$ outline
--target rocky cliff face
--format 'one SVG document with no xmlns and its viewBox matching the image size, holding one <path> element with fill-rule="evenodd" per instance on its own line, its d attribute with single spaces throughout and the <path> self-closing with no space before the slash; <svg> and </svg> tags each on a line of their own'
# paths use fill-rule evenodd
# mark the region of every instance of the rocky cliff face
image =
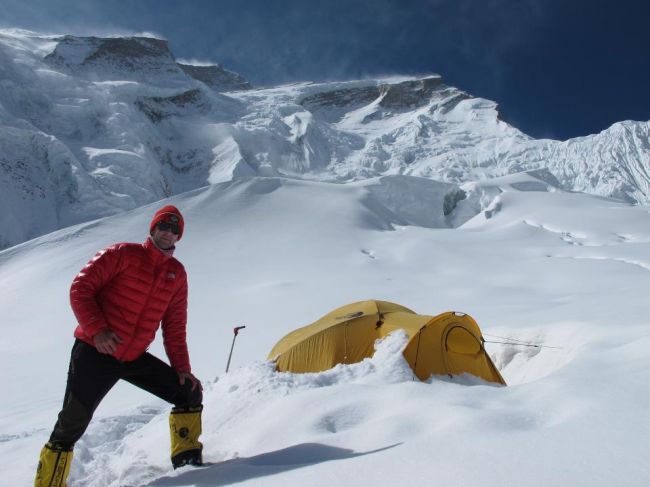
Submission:
<svg viewBox="0 0 650 487">
<path fill-rule="evenodd" d="M 65 36 L 56 39 L 56 48 L 43 58 L 43 62 L 53 68 L 74 76 L 85 78 L 95 81 L 143 81 L 154 84 L 188 83 L 187 77 L 200 81 L 215 91 L 232 91 L 253 88 L 241 75 L 227 70 L 217 64 L 196 66 L 177 62 L 166 41 L 154 38 L 142 37 L 108 38 Z"/>
<path fill-rule="evenodd" d="M 526 171 L 546 169 L 556 178 L 561 188 L 618 198 L 633 203 L 650 204 L 650 122 L 621 122 L 598 134 L 566 141 L 534 140 L 500 119 L 497 105 L 447 85 L 439 75 L 314 84 L 306 83 L 255 90 L 240 76 L 219 67 L 178 64 L 165 41 L 141 37 L 114 39 L 41 36 L 33 33 L 0 31 L 0 198 L 6 210 L 0 217 L 0 246 L 9 246 L 62 226 L 123 211 L 172 195 L 210 184 L 256 175 L 314 179 L 343 183 L 385 175 L 418 176 L 457 187 L 461 184 Z"/>
<path fill-rule="evenodd" d="M 230 91 L 247 90 L 252 89 L 252 85 L 240 75 L 231 71 L 225 69 L 221 66 L 217 64 L 213 65 L 191 65 L 179 63 L 177 64 L 185 73 L 193 78 L 206 84 L 207 86 L 216 90 L 225 92 Z"/>
<path fill-rule="evenodd" d="M 56 47 L 53 52 L 43 58 L 43 62 L 52 67 L 73 75 L 98 80 L 153 80 L 157 77 L 181 77 L 185 74 L 176 63 L 167 42 L 159 39 L 140 37 L 116 38 L 107 38 L 64 36 L 58 40 Z"/>
</svg>

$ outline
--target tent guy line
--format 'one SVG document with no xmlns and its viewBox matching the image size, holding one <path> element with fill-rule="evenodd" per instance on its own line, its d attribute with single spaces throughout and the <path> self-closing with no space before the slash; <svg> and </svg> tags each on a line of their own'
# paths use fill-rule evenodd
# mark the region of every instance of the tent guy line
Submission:
<svg viewBox="0 0 650 487">
<path fill-rule="evenodd" d="M 525 346 L 539 348 L 564 349 L 564 347 L 552 346 L 543 345 L 539 344 L 535 344 L 531 342 L 525 342 L 512 338 L 486 334 L 487 333 L 482 334 L 487 337 L 500 338 L 504 340 L 511 340 L 508 342 L 494 341 L 488 340 L 484 340 L 484 343 L 489 343 L 510 345 L 521 346 Z"/>
</svg>

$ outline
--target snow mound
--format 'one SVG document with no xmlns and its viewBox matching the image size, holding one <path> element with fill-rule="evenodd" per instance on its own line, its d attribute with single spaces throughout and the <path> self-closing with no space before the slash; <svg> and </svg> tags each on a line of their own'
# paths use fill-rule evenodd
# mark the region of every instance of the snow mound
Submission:
<svg viewBox="0 0 650 487">
<path fill-rule="evenodd" d="M 535 328 L 523 328 L 516 331 L 501 331 L 497 329 L 491 329 L 489 334 L 484 334 L 486 341 L 486 347 L 493 361 L 505 379 L 509 386 L 534 382 L 556 373 L 569 364 L 589 343 L 593 339 L 591 334 L 585 329 L 588 325 L 576 323 L 562 323 Z"/>
</svg>

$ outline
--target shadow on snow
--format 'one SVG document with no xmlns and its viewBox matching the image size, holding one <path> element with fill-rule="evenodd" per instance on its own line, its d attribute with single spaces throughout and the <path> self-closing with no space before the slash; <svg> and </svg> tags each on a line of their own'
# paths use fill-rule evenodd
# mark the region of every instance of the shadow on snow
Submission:
<svg viewBox="0 0 650 487">
<path fill-rule="evenodd" d="M 199 487 L 223 486 L 255 478 L 262 477 L 329 461 L 348 459 L 375 453 L 392 448 L 400 443 L 367 452 L 357 453 L 352 450 L 314 443 L 304 443 L 279 450 L 258 455 L 248 458 L 236 458 L 197 469 L 193 469 L 173 477 L 162 477 L 147 485 L 154 486 L 178 486 L 193 485 Z"/>
</svg>

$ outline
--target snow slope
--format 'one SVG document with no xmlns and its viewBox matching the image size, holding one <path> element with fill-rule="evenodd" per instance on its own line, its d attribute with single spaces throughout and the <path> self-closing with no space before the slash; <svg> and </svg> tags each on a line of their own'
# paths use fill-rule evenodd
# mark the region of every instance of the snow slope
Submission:
<svg viewBox="0 0 650 487">
<path fill-rule="evenodd" d="M 218 463 L 203 469 L 172 471 L 168 463 L 167 405 L 124 383 L 110 392 L 76 450 L 70 486 L 188 486 L 251 485 L 370 486 L 420 485 L 545 486 L 646 486 L 650 480 L 650 468 L 645 450 L 649 436 L 650 332 L 647 309 L 650 238 L 650 209 L 606 198 L 563 191 L 546 173 L 525 173 L 452 187 L 426 179 L 402 176 L 340 184 L 282 178 L 248 178 L 216 184 L 111 217 L 63 229 L 0 252 L 1 359 L 0 452 L 6 464 L 2 485 L 28 485 L 32 480 L 39 449 L 47 439 L 62 397 L 74 321 L 66 298 L 71 279 L 96 250 L 117 241 L 143 241 L 151 214 L 163 203 L 177 204 L 187 217 L 186 233 L 176 253 L 188 270 L 190 286 L 189 343 L 194 371 L 205 382 L 204 440 L 206 460 Z M 374 359 L 314 375 L 277 374 L 264 359 L 276 341 L 290 330 L 313 321 L 337 306 L 368 298 L 391 300 L 428 315 L 454 309 L 472 314 L 490 342 L 519 340 L 546 346 L 539 348 L 488 343 L 488 350 L 510 386 L 498 388 L 467 377 L 414 381 L 399 352 L 405 338 L 398 334 L 379 344 Z M 238 338 L 229 375 L 223 373 L 235 325 L 247 325 Z M 451 204 L 444 196 L 461 188 L 466 197 Z M 164 357 L 159 338 L 151 351 Z"/>
<path fill-rule="evenodd" d="M 45 35 L 3 28 L 0 32 L 0 203 L 10 210 L 0 213 L 0 248 L 5 248 L 60 228 L 133 209 L 160 199 L 209 185 L 252 176 L 278 176 L 309 180 L 348 182 L 388 175 L 415 175 L 455 185 L 530 170 L 548 169 L 564 188 L 644 204 L 650 202 L 650 121 L 622 121 L 598 134 L 565 141 L 534 140 L 499 118 L 497 102 L 478 98 L 446 84 L 439 75 L 321 83 L 302 83 L 254 90 L 242 77 L 219 66 L 194 66 L 176 61 L 165 40 L 142 37 L 108 38 Z"/>
</svg>

